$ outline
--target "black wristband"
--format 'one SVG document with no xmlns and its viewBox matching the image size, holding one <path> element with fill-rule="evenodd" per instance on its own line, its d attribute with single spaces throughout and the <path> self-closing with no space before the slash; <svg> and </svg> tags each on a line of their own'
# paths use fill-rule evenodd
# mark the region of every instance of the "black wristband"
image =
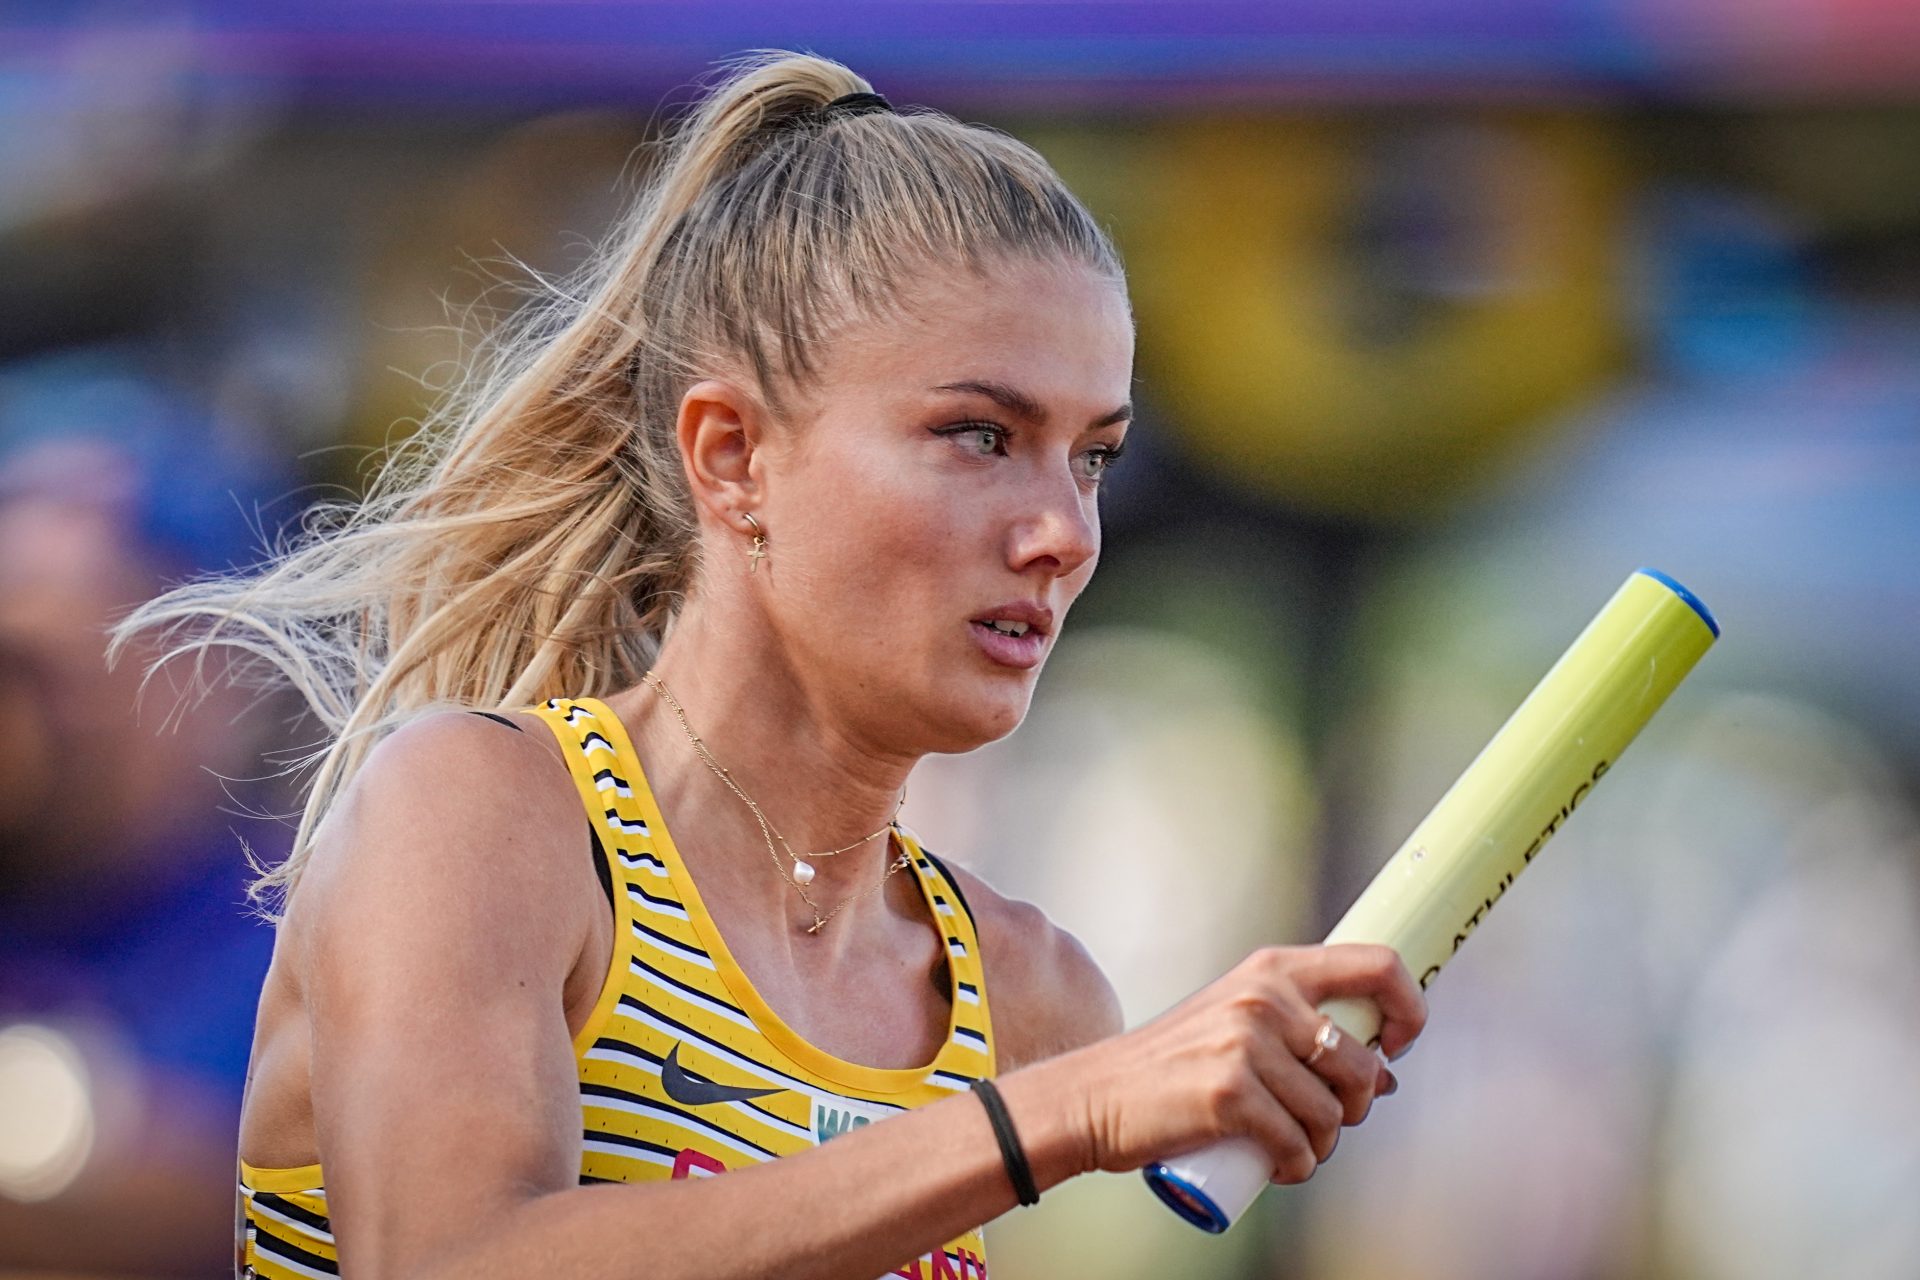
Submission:
<svg viewBox="0 0 1920 1280">
<path fill-rule="evenodd" d="M 1008 1176 L 1021 1205 L 1030 1206 L 1038 1203 L 1040 1198 L 1031 1169 L 1003 1100 L 991 1080 L 982 1079 L 974 1083 L 973 1089 L 985 1107 L 999 1145 Z"/>
</svg>

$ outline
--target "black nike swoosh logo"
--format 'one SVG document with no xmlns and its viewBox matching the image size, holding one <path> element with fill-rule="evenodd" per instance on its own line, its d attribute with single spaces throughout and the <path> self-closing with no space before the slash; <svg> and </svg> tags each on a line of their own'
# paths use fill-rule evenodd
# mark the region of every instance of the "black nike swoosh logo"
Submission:
<svg viewBox="0 0 1920 1280">
<path fill-rule="evenodd" d="M 663 1088 L 669 1098 L 685 1105 L 698 1105 L 745 1100 L 785 1092 L 782 1088 L 754 1088 L 725 1086 L 700 1079 L 690 1073 L 679 1064 L 677 1058 L 679 1044 L 675 1043 L 662 1065 L 660 1076 Z"/>
</svg>

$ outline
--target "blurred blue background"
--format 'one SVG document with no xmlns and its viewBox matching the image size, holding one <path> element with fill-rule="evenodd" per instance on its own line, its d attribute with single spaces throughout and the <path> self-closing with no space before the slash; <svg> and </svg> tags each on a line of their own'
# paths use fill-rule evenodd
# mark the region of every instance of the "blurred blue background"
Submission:
<svg viewBox="0 0 1920 1280">
<path fill-rule="evenodd" d="M 228 1265 L 238 1092 L 271 932 L 245 916 L 243 844 L 275 857 L 298 797 L 270 773 L 314 734 L 285 700 L 225 689 L 181 715 L 167 675 L 139 696 L 137 655 L 107 674 L 100 627 L 169 580 L 247 562 L 311 500 L 362 484 L 368 449 L 409 428 L 464 349 L 461 328 L 510 311 L 525 273 L 574 265 L 646 174 L 646 143 L 717 59 L 749 47 L 801 47 L 846 61 L 891 97 L 1002 126 L 1043 150 L 1120 239 L 1138 308 L 1142 421 L 1106 496 L 1106 556 L 1017 735 L 916 773 L 907 818 L 930 843 L 1046 908 L 1090 945 L 1142 1022 L 1265 942 L 1317 939 L 1629 571 L 1653 564 L 1690 585 L 1719 615 L 1726 637 L 1431 994 L 1434 1022 L 1375 1115 L 1308 1186 L 1269 1193 L 1243 1227 L 1216 1241 L 1175 1223 L 1132 1177 L 1080 1179 L 990 1231 L 997 1276 L 1573 1278 L 1920 1275 L 1920 552 L 1920 7 L 1907 0 L 1345 0 L 1341 3 L 394 3 L 23 4 L 0 14 L 0 1275 L 217 1275 Z"/>
</svg>

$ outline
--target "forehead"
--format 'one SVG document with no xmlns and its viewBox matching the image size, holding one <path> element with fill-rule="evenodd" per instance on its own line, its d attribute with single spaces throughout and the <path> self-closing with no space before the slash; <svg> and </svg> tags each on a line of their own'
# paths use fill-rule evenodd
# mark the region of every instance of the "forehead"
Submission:
<svg viewBox="0 0 1920 1280">
<path fill-rule="evenodd" d="M 1106 412 L 1129 399 L 1134 343 L 1130 310 L 1122 286 L 1082 266 L 1018 260 L 991 263 L 982 267 L 953 266 L 919 271 L 884 314 L 852 320 L 830 340 L 822 382 L 828 393 L 921 394 L 943 383 L 965 380 L 998 381 L 1021 389 L 1051 407 L 1074 411 L 1097 402 L 1089 417 Z"/>
</svg>

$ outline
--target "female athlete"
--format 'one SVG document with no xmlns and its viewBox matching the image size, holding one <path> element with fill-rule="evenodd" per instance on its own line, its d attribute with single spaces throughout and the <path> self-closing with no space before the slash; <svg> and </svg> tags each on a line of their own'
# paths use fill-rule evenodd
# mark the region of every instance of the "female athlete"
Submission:
<svg viewBox="0 0 1920 1280">
<path fill-rule="evenodd" d="M 389 1277 L 984 1277 L 980 1224 L 1080 1172 L 1126 1170 L 1236 1134 L 1264 1144 L 1280 1182 L 1305 1180 L 1392 1079 L 1372 1051 L 1322 1035 L 1321 1000 L 1367 996 L 1386 1013 L 1382 1050 L 1397 1055 L 1421 1030 L 1423 997 L 1390 950 L 1360 946 L 1263 949 L 1167 1014 L 1124 1034 L 1113 990 L 1081 945 L 1044 916 L 931 853 L 894 816 L 916 760 L 975 748 L 1012 732 L 1101 544 L 1096 494 L 1127 433 L 1134 332 L 1120 267 L 1107 237 L 1037 154 L 1003 135 L 931 112 L 897 113 L 846 67 L 811 56 L 761 55 L 737 64 L 672 137 L 654 183 L 585 279 L 500 347 L 486 373 L 386 468 L 374 495 L 252 575 L 182 587 L 121 624 L 171 630 L 179 651 L 238 644 L 300 687 L 331 732 L 292 857 L 266 877 L 285 903 L 260 1010 L 240 1143 L 242 1264 L 251 1275 Z"/>
</svg>

